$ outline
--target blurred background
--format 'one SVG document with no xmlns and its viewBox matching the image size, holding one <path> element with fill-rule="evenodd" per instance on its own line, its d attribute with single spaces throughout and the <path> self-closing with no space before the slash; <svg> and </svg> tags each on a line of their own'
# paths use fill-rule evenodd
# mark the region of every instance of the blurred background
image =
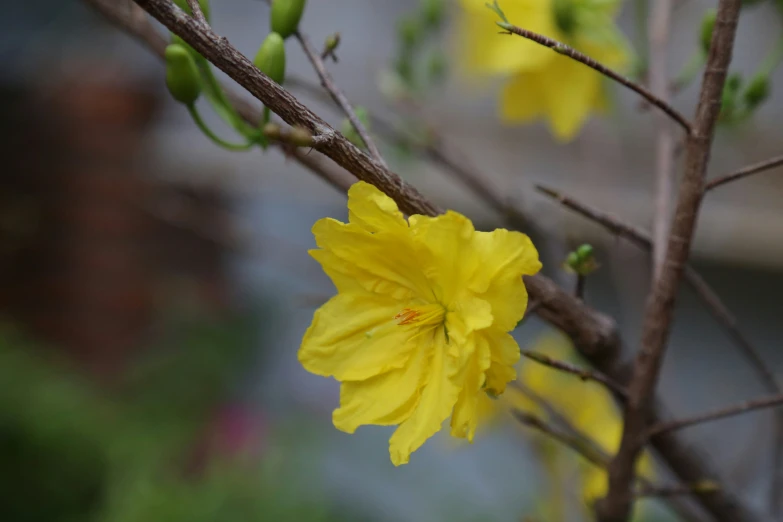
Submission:
<svg viewBox="0 0 783 522">
<path fill-rule="evenodd" d="M 401 468 L 391 466 L 386 446 L 392 429 L 368 426 L 349 436 L 331 426 L 331 412 L 338 404 L 338 383 L 305 373 L 295 355 L 314 310 L 334 292 L 330 281 L 305 251 L 315 246 L 309 228 L 321 217 L 346 218 L 344 195 L 275 150 L 234 153 L 218 149 L 199 132 L 182 106 L 169 99 L 159 59 L 78 1 L 35 0 L 5 4 L 0 21 L 0 152 L 4 161 L 0 196 L 0 521 L 174 521 L 325 520 L 419 521 L 536 520 L 542 479 L 528 431 L 501 421 L 465 446 L 436 435 Z M 588 241 L 596 246 L 601 267 L 587 282 L 587 302 L 618 319 L 629 351 L 636 345 L 650 271 L 647 255 L 536 194 L 532 186 L 541 182 L 648 229 L 652 209 L 654 124 L 633 95 L 614 87 L 611 114 L 593 119 L 571 144 L 556 142 L 543 125 L 504 127 L 497 118 L 497 85 L 468 82 L 457 71 L 452 24 L 457 7 L 450 2 L 446 27 L 430 44 L 445 60 L 445 79 L 418 100 L 424 111 L 418 116 L 481 171 L 493 186 L 524 209 L 549 274 L 568 288 L 575 282 L 560 266 L 569 249 Z M 783 289 L 783 177 L 772 171 L 715 191 L 704 204 L 695 249 L 695 264 L 732 309 L 776 376 L 783 373 L 780 327 Z M 388 71 L 398 49 L 397 21 L 417 8 L 417 0 L 310 0 L 301 27 L 319 45 L 329 34 L 340 31 L 339 62 L 327 64 L 350 100 L 382 118 L 394 120 L 403 112 L 387 95 Z M 755 375 L 693 294 L 683 290 L 660 389 L 673 414 L 685 415 L 766 392 Z M 731 486 L 761 509 L 766 494 L 771 440 L 770 412 L 761 412 L 691 428 L 683 435 L 709 452 Z M 771 97 L 749 121 L 719 129 L 711 169 L 713 177 L 783 152 L 783 73 L 773 75 Z M 479 229 L 501 226 L 499 215 L 436 166 L 399 143 L 380 141 L 392 168 L 434 200 L 473 218 Z M 260 0 L 212 0 L 212 26 L 251 57 L 268 30 L 268 6 Z M 732 69 L 749 75 L 781 35 L 781 19 L 769 1 L 743 13 Z M 701 16 L 714 2 L 681 0 L 672 27 L 671 75 L 680 70 L 694 49 Z M 318 95 L 292 82 L 291 91 L 336 127 L 342 117 Z M 317 85 L 317 79 L 297 44 L 288 41 L 289 76 Z M 533 317 L 514 333 L 522 346 L 533 347 L 549 329 Z M 632 2 L 625 2 L 619 25 L 631 40 L 635 35 Z M 677 95 L 676 104 L 687 116 L 693 112 L 696 84 Z M 644 520 L 673 520 L 671 512 L 647 500 Z M 231 131 L 210 115 L 208 122 L 224 136 Z"/>
</svg>

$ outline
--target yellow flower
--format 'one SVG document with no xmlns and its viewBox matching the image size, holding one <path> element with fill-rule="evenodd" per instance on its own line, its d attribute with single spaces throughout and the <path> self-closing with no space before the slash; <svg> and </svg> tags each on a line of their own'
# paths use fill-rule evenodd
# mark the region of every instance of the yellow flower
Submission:
<svg viewBox="0 0 783 522">
<path fill-rule="evenodd" d="M 487 0 L 461 0 L 462 12 L 459 34 L 460 54 L 468 73 L 483 75 L 503 75 L 508 77 L 501 94 L 500 111 L 502 119 L 509 123 L 524 123 L 546 118 L 553 134 L 562 141 L 570 140 L 579 131 L 592 111 L 602 111 L 606 106 L 603 78 L 601 74 L 577 62 L 550 49 L 516 36 L 500 35 L 496 23 L 499 16 L 485 6 Z M 622 68 L 628 61 L 627 45 L 614 23 L 620 0 L 502 0 L 498 3 L 511 23 L 562 42 L 614 69 Z"/>
<path fill-rule="evenodd" d="M 371 185 L 361 181 L 350 188 L 348 196 L 349 224 L 327 218 L 318 221 L 312 229 L 319 249 L 310 251 L 336 286 L 338 294 L 317 310 L 299 349 L 299 359 L 306 370 L 319 375 L 330 376 L 341 382 L 340 407 L 332 413 L 335 427 L 351 434 L 361 425 L 399 425 L 390 440 L 390 458 L 395 465 L 407 463 L 411 454 L 440 429 L 442 422 L 451 415 L 451 434 L 472 440 L 477 421 L 476 406 L 483 388 L 499 394 L 516 375 L 513 366 L 519 358 L 519 347 L 508 333 L 522 317 L 527 305 L 527 293 L 521 276 L 535 274 L 540 268 L 537 251 L 526 235 L 502 229 L 487 233 L 475 231 L 470 220 L 454 211 L 435 217 L 415 215 L 406 220 L 393 201 Z"/>
<path fill-rule="evenodd" d="M 622 433 L 622 423 L 620 413 L 611 395 L 604 386 L 593 381 L 582 381 L 577 377 L 532 361 L 525 361 L 519 376 L 519 382 L 549 403 L 579 431 L 587 436 L 609 455 L 613 455 L 619 447 Z M 591 506 L 594 501 L 606 494 L 607 471 L 585 460 L 579 459 L 578 472 L 585 507 Z M 541 337 L 531 349 L 557 360 L 575 363 L 573 346 L 567 336 L 550 334 Z M 548 413 L 517 388 L 511 388 L 500 401 L 493 401 L 500 406 L 534 413 L 554 423 L 554 419 L 547 419 Z M 564 452 L 572 452 L 558 443 L 542 436 L 540 442 L 546 444 L 548 457 L 559 456 Z M 645 453 L 638 463 L 638 472 L 649 479 L 654 475 L 650 456 Z M 563 467 L 565 460 L 558 458 L 547 464 L 564 474 L 573 472 Z"/>
</svg>

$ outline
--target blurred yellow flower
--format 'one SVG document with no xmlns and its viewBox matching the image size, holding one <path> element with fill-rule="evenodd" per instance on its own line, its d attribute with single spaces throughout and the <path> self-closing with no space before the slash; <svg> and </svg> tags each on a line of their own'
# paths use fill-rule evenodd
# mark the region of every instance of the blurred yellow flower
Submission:
<svg viewBox="0 0 783 522">
<path fill-rule="evenodd" d="M 475 75 L 502 75 L 508 77 L 501 94 L 500 113 L 503 120 L 509 123 L 527 123 L 545 117 L 553 134 L 562 141 L 573 139 L 592 111 L 602 111 L 606 106 L 604 79 L 599 73 L 550 49 L 516 36 L 501 35 L 496 14 L 486 7 L 487 0 L 459 0 L 462 7 L 458 34 L 460 58 L 468 74 Z M 621 0 L 500 0 L 499 4 L 510 22 L 564 43 L 614 69 L 622 69 L 628 62 L 629 56 L 624 38 L 614 24 Z"/>
<path fill-rule="evenodd" d="M 518 380 L 522 386 L 543 398 L 570 422 L 572 426 L 590 438 L 608 454 L 614 454 L 619 447 L 622 433 L 622 426 L 620 413 L 611 395 L 604 386 L 592 381 L 582 381 L 577 377 L 532 361 L 525 361 Z M 554 424 L 556 420 L 548 418 L 549 414 L 517 387 L 510 387 L 507 393 L 497 401 L 485 398 L 482 408 L 486 415 L 491 408 L 495 411 L 489 415 L 498 415 L 502 410 L 515 409 L 533 413 Z M 606 470 L 580 458 L 577 475 L 586 509 L 599 498 L 606 494 L 607 480 Z M 561 361 L 574 362 L 574 349 L 566 336 L 549 334 L 540 338 L 531 349 Z M 574 459 L 559 458 L 572 451 L 541 434 L 535 441 L 542 445 L 543 456 L 551 473 L 565 475 L 571 472 L 563 466 Z M 638 473 L 651 479 L 653 468 L 649 455 L 645 454 L 639 461 Z M 562 488 L 562 480 L 557 480 L 555 487 Z"/>
<path fill-rule="evenodd" d="M 360 182 L 352 186 L 348 195 L 349 224 L 327 218 L 318 221 L 312 229 L 319 249 L 310 251 L 336 286 L 338 294 L 317 310 L 299 349 L 299 360 L 307 371 L 324 376 L 332 376 L 341 383 L 340 406 L 332 415 L 336 428 L 352 434 L 360 424 L 399 425 L 390 440 L 390 458 L 395 465 L 407 463 L 411 454 L 440 429 L 443 421 L 451 415 L 451 435 L 472 440 L 477 421 L 477 403 L 485 388 L 498 395 L 516 375 L 513 366 L 520 357 L 518 345 L 508 333 L 522 318 L 527 305 L 527 293 L 521 276 L 536 273 L 541 267 L 536 249 L 526 235 L 501 229 L 490 232 L 476 232 L 470 220 L 454 211 L 435 217 L 412 215 L 407 221 L 392 200 L 370 184 Z"/>
</svg>

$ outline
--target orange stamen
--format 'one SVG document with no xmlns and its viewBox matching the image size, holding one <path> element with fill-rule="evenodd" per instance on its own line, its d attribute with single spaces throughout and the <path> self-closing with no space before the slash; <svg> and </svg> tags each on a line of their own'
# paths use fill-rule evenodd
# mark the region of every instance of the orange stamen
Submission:
<svg viewBox="0 0 783 522">
<path fill-rule="evenodd" d="M 399 313 L 393 318 L 398 321 L 399 326 L 406 325 L 414 323 L 422 313 L 418 310 L 406 308 Z"/>
</svg>

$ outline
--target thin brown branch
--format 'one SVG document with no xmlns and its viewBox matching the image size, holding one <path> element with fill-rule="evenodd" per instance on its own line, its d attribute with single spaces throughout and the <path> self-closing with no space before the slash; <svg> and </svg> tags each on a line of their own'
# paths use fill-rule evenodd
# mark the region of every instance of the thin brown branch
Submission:
<svg viewBox="0 0 783 522">
<path fill-rule="evenodd" d="M 703 278 L 692 266 L 687 265 L 685 269 L 685 280 L 703 302 L 708 311 L 725 330 L 734 343 L 738 346 L 751 365 L 761 378 L 763 385 L 772 393 L 778 393 L 783 392 L 775 377 L 759 353 L 738 326 L 738 320 L 707 282 Z M 650 252 L 652 248 L 652 240 L 648 233 L 623 221 L 617 217 L 593 208 L 563 193 L 537 184 L 536 189 L 541 193 L 557 201 L 565 207 L 602 226 L 612 233 L 634 244 L 641 249 Z"/>
<path fill-rule="evenodd" d="M 660 276 L 665 258 L 667 238 L 671 221 L 671 204 L 673 196 L 674 172 L 674 137 L 668 120 L 658 114 L 655 160 L 655 202 L 652 226 L 653 246 L 653 281 Z M 657 0 L 651 4 L 651 12 L 649 26 L 649 47 L 650 53 L 649 76 L 650 90 L 658 96 L 665 103 L 670 103 L 670 95 L 667 63 L 672 0 Z"/>
<path fill-rule="evenodd" d="M 551 38 L 505 22 L 497 22 L 498 25 L 509 33 L 517 35 L 549 48 L 558 53 L 589 67 L 637 93 L 674 120 L 689 134 L 691 133 L 691 123 L 678 111 L 672 106 L 654 94 L 650 90 L 569 46 Z"/>
<path fill-rule="evenodd" d="M 453 147 L 447 144 L 445 139 L 434 131 L 427 141 L 418 140 L 409 136 L 406 132 L 399 130 L 393 123 L 371 112 L 369 117 L 373 126 L 383 138 L 392 143 L 409 147 L 442 169 L 442 171 L 464 185 L 490 208 L 500 213 L 511 226 L 530 228 L 534 226 L 524 211 L 504 196 L 500 192 L 489 180 L 488 176 L 482 172 L 467 158 Z M 300 90 L 319 100 L 331 99 L 320 87 L 303 79 L 294 77 L 288 79 L 287 84 L 296 90 Z"/>
<path fill-rule="evenodd" d="M 319 53 L 312 44 L 307 36 L 298 31 L 295 34 L 312 65 L 319 77 L 323 86 L 333 99 L 341 108 L 374 159 L 385 168 L 389 168 L 384 160 L 366 128 L 356 114 L 353 108 L 342 91 L 338 88 L 334 80 L 327 70 L 324 62 Z"/>
<path fill-rule="evenodd" d="M 592 439 L 577 429 L 566 420 L 564 425 L 558 428 L 536 415 L 516 409 L 511 411 L 513 417 L 519 422 L 558 442 L 576 453 L 599 468 L 606 469 L 610 463 L 611 457 Z M 666 503 L 678 515 L 680 520 L 692 522 L 699 521 L 700 517 L 695 516 L 690 508 L 677 498 L 685 493 L 674 495 L 667 492 L 687 490 L 691 494 L 696 492 L 693 486 L 684 485 L 670 486 L 657 486 L 644 477 L 637 477 L 639 487 L 636 493 L 640 496 L 646 496 L 667 497 Z M 529 390 L 523 389 L 524 393 L 547 411 L 551 411 L 552 407 L 547 401 L 532 394 Z M 557 422 L 561 423 L 562 414 L 554 410 L 554 417 Z"/>
<path fill-rule="evenodd" d="M 647 497 L 666 498 L 684 496 L 712 494 L 719 490 L 719 486 L 711 481 L 702 481 L 694 483 L 673 486 L 653 487 L 643 487 L 638 489 L 635 493 L 635 497 Z"/>
<path fill-rule="evenodd" d="M 575 375 L 584 381 L 592 380 L 603 385 L 616 394 L 623 398 L 627 397 L 627 391 L 625 387 L 614 381 L 599 371 L 583 368 L 561 361 L 556 360 L 544 354 L 538 352 L 522 349 L 521 354 L 525 357 L 545 366 Z"/>
<path fill-rule="evenodd" d="M 759 376 L 762 384 L 770 393 L 777 394 L 783 393 L 783 389 L 765 361 L 740 328 L 736 317 L 702 276 L 690 265 L 685 266 L 685 280 L 702 301 L 709 312 L 727 334 Z M 649 252 L 652 247 L 652 241 L 648 234 L 642 230 L 626 223 L 612 215 L 592 208 L 568 196 L 549 188 L 537 186 L 537 190 L 561 203 L 565 207 L 601 225 L 609 231 Z M 779 491 L 783 490 L 783 410 L 775 415 L 775 434 L 773 438 L 772 460 L 773 464 L 772 469 L 773 476 L 770 487 L 770 500 L 776 507 L 780 497 Z"/>
<path fill-rule="evenodd" d="M 658 424 L 649 428 L 646 433 L 646 437 L 650 438 L 666 432 L 677 430 L 699 424 L 746 413 L 762 409 L 776 407 L 783 405 L 783 393 L 742 402 L 732 405 L 723 407 L 700 414 L 680 419 L 676 419 Z"/>
<path fill-rule="evenodd" d="M 685 166 L 667 249 L 666 261 L 660 277 L 655 281 L 647 304 L 643 323 L 641 344 L 635 359 L 632 378 L 629 384 L 629 397 L 625 404 L 623 434 L 620 448 L 610 467 L 609 490 L 606 497 L 596 505 L 599 522 L 626 522 L 630 517 L 633 501 L 630 486 L 634 476 L 635 463 L 642 449 L 640 440 L 648 425 L 656 387 L 665 355 L 673 316 L 674 303 L 689 255 L 703 193 L 703 188 L 715 127 L 720 111 L 722 94 L 732 53 L 742 0 L 721 0 L 718 7 L 715 26 L 693 127 L 687 138 Z M 734 520 L 742 520 L 742 515 L 738 513 Z"/>
<path fill-rule="evenodd" d="M 779 166 L 783 165 L 783 154 L 769 159 L 743 168 L 734 172 L 720 177 L 710 181 L 705 184 L 704 189 L 705 193 L 725 184 L 745 178 L 754 174 L 761 173 Z"/>
<path fill-rule="evenodd" d="M 203 24 L 207 24 L 207 21 L 199 3 L 199 0 L 187 0 L 187 3 L 190 9 L 195 20 Z"/>
<path fill-rule="evenodd" d="M 588 461 L 599 467 L 604 468 L 608 466 L 610 459 L 609 455 L 599 449 L 597 445 L 586 439 L 556 428 L 552 426 L 539 417 L 530 413 L 515 409 L 511 411 L 515 419 L 524 425 L 532 428 L 568 447 L 580 455 Z"/>
</svg>

